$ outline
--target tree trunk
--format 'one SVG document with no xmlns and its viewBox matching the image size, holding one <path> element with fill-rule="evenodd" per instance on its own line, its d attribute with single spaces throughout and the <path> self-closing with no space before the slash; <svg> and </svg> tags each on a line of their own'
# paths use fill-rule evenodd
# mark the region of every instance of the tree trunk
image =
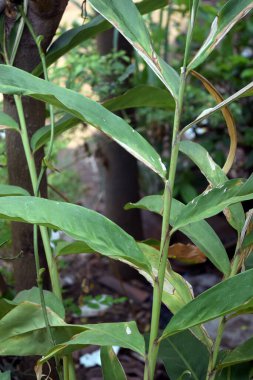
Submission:
<svg viewBox="0 0 253 380">
<path fill-rule="evenodd" d="M 36 284 L 36 276 L 33 251 L 33 239 L 32 226 L 20 223 L 12 223 L 13 255 L 17 255 L 20 251 L 22 254 L 14 263 L 14 270 L 15 286 L 18 291 L 25 289 L 30 288 Z M 44 51 L 48 47 L 55 33 L 67 4 L 69 0 L 29 0 L 28 17 L 35 31 L 36 35 L 43 35 L 43 40 L 42 44 Z M 9 184 L 20 186 L 26 189 L 32 194 L 32 189 L 30 177 L 23 149 L 19 135 L 12 131 L 8 131 L 6 135 L 9 179 Z M 25 28 L 21 40 L 14 64 L 15 66 L 31 73 L 40 61 L 38 50 L 27 28 Z M 45 124 L 45 104 L 30 98 L 23 98 L 24 111 L 28 130 L 29 138 L 37 130 Z M 7 36 L 9 36 L 15 20 L 15 1 L 12 1 L 6 10 L 5 23 Z M 18 121 L 18 119 L 14 102 L 13 97 L 9 96 L 4 96 L 4 111 Z M 36 153 L 36 163 L 37 171 L 39 172 L 44 152 L 41 150 Z M 44 178 L 41 185 L 41 193 L 44 198 L 47 194 L 47 185 L 46 178 Z M 39 245 L 42 266 L 47 267 L 41 241 Z"/>
<path fill-rule="evenodd" d="M 116 223 L 137 240 L 143 239 L 142 223 L 140 210 L 136 209 L 125 211 L 124 206 L 128 201 L 135 202 L 140 198 L 139 194 L 138 171 L 137 160 L 119 145 L 103 135 L 99 144 L 99 154 L 102 158 L 104 172 L 105 186 L 105 215 Z M 114 30 L 112 29 L 97 36 L 97 42 L 98 50 L 102 56 L 111 52 L 113 47 L 113 36 Z M 137 276 L 137 272 L 124 264 L 118 262 L 113 264 L 114 270 L 124 279 L 132 278 Z M 123 50 L 131 57 L 133 52 L 132 48 L 128 42 L 119 34 L 117 50 Z M 134 119 L 134 112 L 128 112 L 128 115 Z"/>
</svg>

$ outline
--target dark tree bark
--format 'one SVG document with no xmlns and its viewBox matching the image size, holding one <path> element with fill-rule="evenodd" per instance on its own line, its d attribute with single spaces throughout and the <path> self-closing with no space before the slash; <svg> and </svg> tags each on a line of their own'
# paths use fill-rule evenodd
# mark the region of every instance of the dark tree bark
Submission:
<svg viewBox="0 0 253 380">
<path fill-rule="evenodd" d="M 28 225 L 20 223 L 13 223 L 12 227 L 13 249 L 13 256 L 22 251 L 22 255 L 14 263 L 14 268 L 15 286 L 18 291 L 24 289 L 30 288 L 36 284 L 36 277 L 33 250 L 33 240 L 32 227 Z M 29 0 L 28 17 L 34 29 L 36 35 L 43 35 L 42 45 L 44 50 L 48 47 L 55 33 L 68 2 L 68 0 Z M 6 139 L 7 141 L 7 152 L 9 179 L 9 184 L 21 186 L 26 189 L 32 194 L 32 189 L 30 177 L 20 137 L 17 133 L 8 130 Z M 19 47 L 14 64 L 15 66 L 31 73 L 40 61 L 38 50 L 27 28 L 25 28 Z M 44 125 L 45 121 L 45 104 L 30 98 L 23 98 L 24 109 L 29 135 L 31 137 L 35 131 Z M 15 21 L 15 0 L 7 2 L 5 13 L 6 31 L 8 37 Z M 13 97 L 9 96 L 4 96 L 4 111 L 17 120 L 18 120 Z M 44 152 L 41 149 L 35 156 L 37 170 L 39 171 Z M 47 185 L 46 178 L 44 178 L 41 187 L 42 196 L 46 197 L 47 193 Z M 42 266 L 46 267 L 44 252 L 40 241 L 40 253 Z"/>
<path fill-rule="evenodd" d="M 103 158 L 105 174 L 105 209 L 106 215 L 120 226 L 135 238 L 139 240 L 143 239 L 142 224 L 140 210 L 137 209 L 125 212 L 123 208 L 128 201 L 135 202 L 139 200 L 138 168 L 136 159 L 120 146 L 114 142 L 103 136 L 102 142 L 99 145 L 100 153 Z M 98 50 L 102 56 L 111 52 L 113 47 L 113 36 L 114 30 L 111 29 L 97 36 L 97 42 Z M 119 34 L 118 45 L 118 50 L 124 50 L 131 58 L 133 50 L 130 44 Z M 128 115 L 134 119 L 134 113 L 132 112 Z"/>
<path fill-rule="evenodd" d="M 140 198 L 139 194 L 138 169 L 137 160 L 119 145 L 115 142 L 102 135 L 99 144 L 99 155 L 103 164 L 105 183 L 105 212 L 108 217 L 120 226 L 137 240 L 143 240 L 143 233 L 141 215 L 140 210 L 137 209 L 128 211 L 124 211 L 124 206 L 128 201 L 135 202 Z M 111 52 L 113 47 L 113 36 L 114 30 L 112 29 L 97 36 L 97 42 L 98 50 L 102 56 Z M 139 274 L 130 267 L 119 262 L 113 262 L 112 268 L 115 273 L 123 279 L 136 278 Z M 132 57 L 133 51 L 131 45 L 119 34 L 118 43 L 118 50 L 124 50 L 128 56 Z M 129 111 L 128 116 L 134 121 L 134 112 Z"/>
</svg>

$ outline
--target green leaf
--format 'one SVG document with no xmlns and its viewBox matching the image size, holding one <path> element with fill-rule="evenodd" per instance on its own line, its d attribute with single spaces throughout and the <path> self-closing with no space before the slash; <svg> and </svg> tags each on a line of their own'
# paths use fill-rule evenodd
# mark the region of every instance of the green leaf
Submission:
<svg viewBox="0 0 253 380">
<path fill-rule="evenodd" d="M 0 372 L 0 380 L 11 380 L 11 372 L 9 371 L 5 372 Z"/>
<path fill-rule="evenodd" d="M 57 314 L 63 319 L 65 318 L 65 311 L 61 301 L 51 292 L 46 290 L 43 291 L 46 305 L 48 307 Z M 18 304 L 25 301 L 32 302 L 38 304 L 40 304 L 40 293 L 38 288 L 37 287 L 33 287 L 33 288 L 19 292 L 13 300 L 16 304 Z"/>
<path fill-rule="evenodd" d="M 112 98 L 104 102 L 103 105 L 104 107 L 113 112 L 126 109 L 133 108 L 145 107 L 162 108 L 167 109 L 174 110 L 175 106 L 174 100 L 167 91 L 158 87 L 147 85 L 139 85 L 139 86 L 132 88 L 127 91 L 122 95 Z"/>
<path fill-rule="evenodd" d="M 115 0 L 90 0 L 90 4 L 117 29 L 118 29 L 127 40 L 132 45 L 151 68 L 154 72 L 169 90 L 174 98 L 177 99 L 179 90 L 179 77 L 175 70 L 165 62 L 162 58 L 157 55 L 153 48 L 151 39 L 147 28 L 136 6 L 132 0 L 119 1 Z"/>
<path fill-rule="evenodd" d="M 15 303 L 12 301 L 2 298 L 0 298 L 0 320 L 10 311 L 14 308 L 16 307 L 16 303 Z"/>
<path fill-rule="evenodd" d="M 162 162 L 160 157 L 150 144 L 137 132 L 128 125 L 127 122 L 107 110 L 99 104 L 75 92 L 57 86 L 53 84 L 33 76 L 19 69 L 5 65 L 0 65 L 0 91 L 5 94 L 13 94 L 26 95 L 49 103 L 57 107 L 87 123 L 92 125 L 103 132 L 119 144 L 125 149 L 148 166 L 163 178 L 166 176 L 166 169 Z"/>
<path fill-rule="evenodd" d="M 89 253 L 93 253 L 95 252 L 94 249 L 90 248 L 85 242 L 80 241 L 76 241 L 72 243 L 65 242 L 67 243 L 61 244 L 61 245 L 59 249 L 57 249 L 56 257 L 61 256 L 76 254 Z"/>
<path fill-rule="evenodd" d="M 209 108 L 205 110 L 193 121 L 184 128 L 185 130 L 191 128 L 189 127 L 195 126 L 205 119 L 206 119 L 214 113 L 221 109 L 223 107 L 233 102 L 249 93 L 249 92 L 253 87 L 253 81 L 247 85 L 237 92 L 215 106 L 216 107 Z"/>
<path fill-rule="evenodd" d="M 36 151 L 43 146 L 50 140 L 51 132 L 51 125 L 46 125 L 37 130 L 33 135 L 31 139 L 31 146 L 34 152 Z M 55 123 L 54 134 L 55 138 L 56 137 L 60 135 L 64 132 L 70 129 L 80 123 L 80 119 L 67 114 L 67 115 L 63 116 L 60 120 Z"/>
<path fill-rule="evenodd" d="M 198 247 L 219 270 L 227 276 L 230 272 L 230 263 L 225 249 L 223 245 L 218 236 L 209 224 L 205 221 L 198 221 L 198 222 L 189 224 L 179 229 Z M 162 196 L 156 195 L 145 197 L 138 202 L 134 204 L 130 203 L 125 206 L 126 209 L 135 208 L 140 208 L 148 210 L 162 215 L 163 211 L 163 200 Z M 170 224 L 174 227 L 176 218 L 180 214 L 184 214 L 185 205 L 174 198 L 172 201 L 171 216 Z"/>
<path fill-rule="evenodd" d="M 0 184 L 0 197 L 11 196 L 28 196 L 30 195 L 28 191 L 20 187 L 11 185 L 4 184 Z"/>
<path fill-rule="evenodd" d="M 111 258 L 117 259 L 131 263 L 135 267 L 140 268 L 148 272 L 152 271 L 149 264 L 135 242 L 133 238 L 114 223 L 105 217 L 96 212 L 83 207 L 63 202 L 58 202 L 40 198 L 32 197 L 5 197 L 0 199 L 0 218 L 17 221 L 41 225 L 51 228 L 63 231 L 70 236 L 75 239 L 83 241 L 96 251 Z"/>
<path fill-rule="evenodd" d="M 84 325 L 83 328 L 87 330 L 73 336 L 71 340 L 65 342 L 51 349 L 39 362 L 43 363 L 56 354 L 62 356 L 67 355 L 88 345 L 109 346 L 118 346 L 123 348 L 127 348 L 138 353 L 144 357 L 145 355 L 145 344 L 143 336 L 140 333 L 135 322 L 120 322 L 116 323 L 105 323 Z"/>
<path fill-rule="evenodd" d="M 188 66 L 188 69 L 191 70 L 195 68 L 202 63 L 222 40 L 236 23 L 242 19 L 253 7 L 253 3 L 252 0 L 229 0 L 221 9 L 218 14 L 213 21 L 209 35 L 200 49 Z"/>
<path fill-rule="evenodd" d="M 40 305 L 26 301 L 19 304 L 6 314 L 0 321 L 0 334 L 1 338 L 0 343 L 0 355 L 8 356 L 9 355 L 22 356 L 39 355 L 43 355 L 51 348 L 51 343 L 46 330 L 42 309 Z M 71 338 L 75 334 L 83 330 L 83 326 L 68 325 L 56 314 L 52 310 L 48 309 L 48 315 L 49 321 L 56 343 L 60 343 Z"/>
<path fill-rule="evenodd" d="M 165 275 L 164 286 L 163 290 L 162 299 L 163 303 L 167 306 L 172 313 L 177 313 L 182 307 L 193 299 L 191 287 L 184 278 L 172 270 L 171 268 L 167 267 Z M 154 278 L 157 276 L 159 264 L 159 251 L 151 246 L 143 243 L 138 243 L 139 246 L 145 256 L 147 260 L 151 265 L 153 273 Z M 154 280 L 150 275 L 142 271 L 139 272 L 154 286 Z"/>
<path fill-rule="evenodd" d="M 228 179 L 223 171 L 213 160 L 206 149 L 200 145 L 196 143 L 189 141 L 180 141 L 179 150 L 190 158 L 198 167 L 209 183 L 213 186 L 219 186 L 225 183 Z M 245 214 L 242 205 L 239 204 L 230 206 L 228 210 L 230 217 L 228 219 L 231 224 L 236 230 L 240 232 L 244 226 L 245 220 Z"/>
<path fill-rule="evenodd" d="M 172 97 L 168 93 L 168 92 L 160 88 L 147 85 L 140 85 L 129 90 L 122 95 L 118 96 L 107 101 L 103 103 L 103 106 L 112 112 L 116 111 L 130 108 L 145 107 L 153 107 L 170 109 L 174 109 L 174 101 Z M 48 125 L 43 127 L 36 131 L 31 140 L 31 144 L 32 148 L 36 151 L 42 146 L 49 141 L 51 132 L 51 127 Z M 68 130 L 79 123 L 81 121 L 77 118 L 69 115 L 66 115 L 58 121 L 55 125 L 55 136 L 57 136 Z"/>
<path fill-rule="evenodd" d="M 112 28 L 112 25 L 101 16 L 97 16 L 89 22 L 83 25 L 69 30 L 59 36 L 50 47 L 46 55 L 46 63 L 48 67 L 62 56 L 72 49 L 78 45 L 102 32 Z M 152 0 L 146 0 L 136 4 L 141 14 L 145 14 L 161 8 L 167 5 L 167 0 L 156 0 L 155 2 Z M 43 72 L 42 65 L 40 64 L 34 69 L 33 74 L 39 77 Z"/>
<path fill-rule="evenodd" d="M 171 380 L 177 380 L 185 371 L 189 371 L 190 373 L 189 379 L 202 380 L 206 378 L 207 366 L 208 366 L 209 354 L 207 349 L 205 345 L 198 340 L 193 334 L 188 331 L 184 331 L 171 337 L 169 337 L 162 341 L 159 351 L 159 358 L 163 361 L 166 371 L 168 375 Z M 192 352 L 194 347 L 194 353 Z"/>
<path fill-rule="evenodd" d="M 245 303 L 253 299 L 253 270 L 249 270 L 224 281 L 202 293 L 196 298 L 186 305 L 175 315 L 174 315 L 162 334 L 162 339 L 181 331 L 231 313 L 239 309 Z"/>
<path fill-rule="evenodd" d="M 252 376 L 252 364 L 250 363 L 245 363 L 241 365 L 237 365 L 223 369 L 216 375 L 215 380 L 251 380 Z"/>
<path fill-rule="evenodd" d="M 127 378 L 123 368 L 112 347 L 108 346 L 103 346 L 100 351 L 103 377 L 104 380 L 127 380 Z"/>
<path fill-rule="evenodd" d="M 0 112 L 0 130 L 7 129 L 12 129 L 17 131 L 18 133 L 19 131 L 19 126 L 17 122 L 11 117 L 7 114 L 3 112 Z"/>
<path fill-rule="evenodd" d="M 246 341 L 242 344 L 238 346 L 233 350 L 227 354 L 219 364 L 219 368 L 222 368 L 233 365 L 247 362 L 253 360 L 253 337 L 252 337 Z"/>
<path fill-rule="evenodd" d="M 251 175 L 247 181 L 239 179 L 230 180 L 219 186 L 212 189 L 208 190 L 194 199 L 189 203 L 185 207 L 181 213 L 177 217 L 173 226 L 175 230 L 180 229 L 190 223 L 196 222 L 203 219 L 210 217 L 219 213 L 232 204 L 252 199 L 253 197 L 253 175 Z"/>
</svg>

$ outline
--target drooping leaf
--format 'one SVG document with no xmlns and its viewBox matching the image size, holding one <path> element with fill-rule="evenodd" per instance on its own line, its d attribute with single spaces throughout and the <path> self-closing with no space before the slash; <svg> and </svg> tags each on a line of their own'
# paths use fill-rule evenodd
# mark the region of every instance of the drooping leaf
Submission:
<svg viewBox="0 0 253 380">
<path fill-rule="evenodd" d="M 51 357 L 57 354 L 62 356 L 67 355 L 88 345 L 109 346 L 119 346 L 123 348 L 127 348 L 138 353 L 143 357 L 145 354 L 145 344 L 143 336 L 140 333 L 135 322 L 119 322 L 117 323 L 105 323 L 84 325 L 83 327 L 85 331 L 75 335 L 72 339 L 51 349 L 40 361 L 40 363 L 44 363 Z"/>
<path fill-rule="evenodd" d="M 248 362 L 253 360 L 253 337 L 252 337 L 246 341 L 238 346 L 233 350 L 227 354 L 219 364 L 219 368 L 222 368 L 237 364 Z"/>
<path fill-rule="evenodd" d="M 94 37 L 98 34 L 112 28 L 112 25 L 102 17 L 99 15 L 93 19 L 89 22 L 83 25 L 69 30 L 61 34 L 53 43 L 50 47 L 46 55 L 46 63 L 48 67 L 62 56 L 75 47 L 90 38 Z M 147 0 L 137 3 L 136 5 L 138 9 L 141 14 L 145 14 L 161 8 L 167 5 L 167 0 L 156 0 L 155 2 L 152 0 Z M 39 77 L 43 72 L 42 65 L 40 64 L 34 69 L 33 74 Z"/>
<path fill-rule="evenodd" d="M 184 305 L 190 302 L 193 298 L 193 294 L 191 285 L 180 275 L 172 270 L 168 264 L 165 273 L 164 285 L 163 286 L 162 301 L 168 308 L 173 314 L 178 312 Z M 139 242 L 139 246 L 144 254 L 146 258 L 151 265 L 154 279 L 157 275 L 159 264 L 159 252 L 154 248 L 146 244 L 140 243 Z M 206 332 L 202 326 L 198 326 L 193 328 L 193 332 L 196 337 L 200 340 L 208 347 L 210 347 L 210 341 L 208 336 Z M 152 277 L 143 271 L 139 272 L 154 286 L 154 280 Z"/>
<path fill-rule="evenodd" d="M 30 195 L 28 191 L 20 187 L 12 185 L 4 184 L 0 184 L 0 197 L 11 196 L 26 196 Z"/>
<path fill-rule="evenodd" d="M 127 380 L 127 378 L 123 368 L 119 360 L 112 347 L 108 346 L 103 346 L 105 347 L 101 347 L 101 351 L 100 352 L 102 368 L 103 375 L 103 379 L 106 380 Z"/>
<path fill-rule="evenodd" d="M 129 90 L 122 95 L 116 97 L 104 102 L 103 105 L 104 107 L 113 112 L 120 110 L 131 108 L 144 107 L 153 107 L 170 109 L 174 109 L 174 102 L 173 98 L 169 95 L 167 91 L 156 87 L 145 85 L 140 85 Z M 50 124 L 41 128 L 32 136 L 31 143 L 32 147 L 35 151 L 49 141 L 50 137 L 51 129 Z M 57 136 L 68 130 L 79 123 L 81 121 L 76 117 L 68 115 L 64 115 L 55 125 L 55 136 Z"/>
<path fill-rule="evenodd" d="M 19 69 L 5 65 L 0 65 L 0 91 L 5 94 L 13 94 L 26 95 L 43 101 L 53 105 L 78 118 L 84 122 L 92 125 L 103 132 L 119 144 L 130 153 L 140 160 L 164 178 L 166 173 L 166 169 L 162 162 L 160 157 L 150 144 L 137 132 L 128 125 L 124 120 L 107 110 L 99 104 L 71 90 L 65 89 L 43 80 L 35 77 Z"/>
<path fill-rule="evenodd" d="M 234 312 L 238 309 L 245 303 L 253 299 L 253 270 L 248 270 L 224 281 L 207 290 L 182 308 L 176 315 L 174 315 L 162 334 L 162 340 L 168 336 L 176 334 L 176 333 L 217 318 Z"/>
<path fill-rule="evenodd" d="M 209 355 L 208 351 L 205 345 L 198 340 L 193 334 L 188 331 L 184 331 L 184 332 L 177 334 L 162 341 L 159 351 L 159 358 L 163 361 L 166 371 L 168 375 L 171 380 L 177 380 L 186 371 L 190 372 L 189 379 L 202 380 L 206 378 L 206 374 L 207 370 Z"/>
<path fill-rule="evenodd" d="M 142 253 L 136 244 L 133 238 L 114 223 L 108 219 L 96 212 L 83 207 L 63 202 L 58 202 L 40 198 L 32 197 L 5 197 L 0 199 L 0 218 L 17 221 L 41 225 L 63 231 L 70 236 L 75 239 L 83 241 L 96 251 L 109 257 L 129 262 L 134 266 L 150 273 L 150 266 Z"/>
<path fill-rule="evenodd" d="M 225 183 L 228 179 L 223 171 L 213 160 L 206 149 L 199 144 L 189 141 L 185 140 L 180 142 L 179 150 L 190 158 L 198 167 L 202 173 L 208 181 L 212 186 L 219 186 Z M 245 214 L 243 208 L 241 204 L 236 204 L 231 206 L 225 211 L 225 215 L 230 223 L 236 230 L 240 232 L 244 226 L 245 220 Z"/>
<path fill-rule="evenodd" d="M 177 99 L 179 87 L 179 77 L 175 70 L 165 62 L 162 58 L 157 55 L 153 48 L 153 45 L 148 30 L 136 6 L 132 0 L 119 1 L 115 0 L 90 0 L 90 4 L 117 29 L 121 32 L 121 33 L 136 50 L 170 91 L 174 98 Z"/>
<path fill-rule="evenodd" d="M 65 318 L 65 311 L 61 301 L 51 292 L 46 290 L 43 291 L 46 305 L 48 307 L 57 314 L 63 319 Z M 37 287 L 33 287 L 33 288 L 19 292 L 13 300 L 16 304 L 27 301 L 39 304 L 41 303 L 39 290 Z"/>
<path fill-rule="evenodd" d="M 3 112 L 0 112 L 0 130 L 7 129 L 12 129 L 17 131 L 18 133 L 19 131 L 19 126 L 17 122 L 11 117 L 7 114 Z"/>
<path fill-rule="evenodd" d="M 45 327 L 45 323 L 41 306 L 38 304 L 26 301 L 19 304 L 6 314 L 0 321 L 0 333 L 1 337 L 0 344 L 0 355 L 6 356 L 11 355 L 19 356 L 44 355 L 52 345 Z M 56 343 L 60 343 L 71 338 L 75 334 L 83 330 L 83 326 L 73 325 L 68 325 L 56 314 L 52 310 L 48 309 L 48 318 Z"/>
<path fill-rule="evenodd" d="M 182 227 L 194 222 L 213 216 L 219 213 L 232 204 L 252 199 L 253 197 L 253 175 L 251 175 L 247 181 L 240 179 L 229 180 L 222 185 L 215 187 L 212 189 L 208 190 L 194 199 L 189 203 L 185 207 L 181 213 L 177 217 L 174 224 L 174 229 L 181 229 Z"/>
<path fill-rule="evenodd" d="M 225 163 L 223 168 L 223 172 L 226 174 L 228 173 L 232 166 L 235 158 L 237 146 L 237 133 L 234 119 L 228 107 L 222 107 L 221 111 L 226 122 L 227 127 L 229 136 L 230 138 L 230 147 L 228 155 Z M 200 74 L 195 71 L 190 72 L 202 82 L 204 86 L 216 101 L 218 104 L 223 101 L 224 101 L 224 99 L 216 88 L 204 77 Z"/>
<path fill-rule="evenodd" d="M 185 226 L 179 228 L 208 258 L 218 269 L 226 275 L 228 275 L 230 271 L 230 263 L 225 249 L 222 243 L 216 233 L 206 221 L 203 220 L 198 222 L 189 224 Z M 134 204 L 129 204 L 125 206 L 126 209 L 135 208 L 140 208 L 148 210 L 162 215 L 163 211 L 163 200 L 162 196 L 156 195 L 145 197 L 138 202 Z M 170 222 L 173 227 L 175 225 L 175 221 L 178 215 L 184 212 L 185 205 L 179 201 L 173 198 L 172 203 L 171 214 L 171 218 Z"/>
<path fill-rule="evenodd" d="M 165 276 L 163 293 L 162 298 L 163 303 L 167 306 L 172 313 L 175 313 L 179 310 L 186 304 L 192 300 L 193 298 L 191 287 L 184 278 L 175 272 L 168 266 L 166 270 Z M 137 243 L 148 261 L 151 265 L 154 277 L 157 276 L 159 264 L 159 252 L 154 248 L 146 244 L 142 243 Z M 141 271 L 139 272 L 154 286 L 153 278 L 148 274 Z"/>
<path fill-rule="evenodd" d="M 206 119 L 214 113 L 226 106 L 227 106 L 231 103 L 244 96 L 253 88 L 253 81 L 247 85 L 240 90 L 223 101 L 214 107 L 206 109 L 193 121 L 186 126 L 185 129 L 189 129 L 191 126 L 199 124 L 202 120 Z"/>
<path fill-rule="evenodd" d="M 253 7 L 253 3 L 252 0 L 229 0 L 221 9 L 218 14 L 213 21 L 209 35 L 200 49 L 188 66 L 188 69 L 191 70 L 195 68 L 204 61 L 237 22 L 243 18 Z"/>
</svg>

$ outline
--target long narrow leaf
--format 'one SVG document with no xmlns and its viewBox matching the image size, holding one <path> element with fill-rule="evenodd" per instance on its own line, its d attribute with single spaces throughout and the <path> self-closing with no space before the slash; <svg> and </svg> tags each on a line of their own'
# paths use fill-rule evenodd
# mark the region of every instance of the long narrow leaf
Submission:
<svg viewBox="0 0 253 380">
<path fill-rule="evenodd" d="M 213 160 L 206 149 L 199 144 L 189 141 L 185 140 L 180 142 L 179 150 L 190 158 L 198 167 L 202 173 L 211 185 L 215 187 L 224 184 L 228 179 L 223 171 Z M 224 211 L 224 213 L 228 221 L 236 230 L 240 232 L 244 226 L 245 220 L 245 214 L 243 208 L 241 204 L 234 204 Z"/>
<path fill-rule="evenodd" d="M 242 97 L 246 94 L 250 93 L 249 92 L 253 87 L 253 81 L 247 85 L 243 88 L 231 96 L 220 103 L 216 106 L 212 108 L 209 108 L 205 110 L 193 121 L 184 128 L 184 129 L 188 129 L 192 126 L 198 124 L 203 120 L 206 119 L 214 113 L 233 102 Z"/>
<path fill-rule="evenodd" d="M 181 229 L 182 227 L 194 222 L 213 216 L 219 213 L 232 204 L 248 200 L 253 199 L 253 175 L 251 175 L 249 179 L 246 181 L 238 179 L 228 181 L 221 185 L 205 192 L 199 196 L 195 198 L 189 203 L 185 207 L 183 211 L 175 220 L 174 229 Z"/>
<path fill-rule="evenodd" d="M 179 84 L 179 77 L 175 70 L 165 62 L 162 58 L 157 55 L 153 48 L 151 39 L 147 28 L 136 6 L 132 0 L 126 0 L 122 1 L 114 0 L 90 0 L 91 5 L 117 29 L 121 32 L 123 36 L 127 39 L 151 68 L 154 72 L 169 90 L 176 100 L 178 96 Z"/>
<path fill-rule="evenodd" d="M 95 36 L 100 33 L 112 28 L 112 25 L 102 17 L 99 15 L 93 19 L 89 22 L 83 25 L 69 30 L 59 36 L 50 47 L 46 55 L 46 62 L 47 66 L 49 66 L 72 49 L 78 45 Z M 136 5 L 138 9 L 141 14 L 145 14 L 161 8 L 167 5 L 167 0 L 156 0 L 155 2 L 152 0 L 147 0 L 137 3 Z M 42 65 L 40 64 L 34 69 L 33 74 L 39 77 L 43 72 Z"/>
<path fill-rule="evenodd" d="M 162 177 L 165 178 L 166 169 L 162 162 L 160 157 L 150 144 L 137 132 L 128 125 L 125 121 L 104 108 L 99 104 L 73 91 L 59 87 L 16 68 L 5 65 L 0 65 L 0 92 L 7 94 L 13 94 L 26 95 L 49 103 L 59 108 L 102 131 L 129 152 L 148 166 Z"/>
<path fill-rule="evenodd" d="M 102 368 L 103 375 L 103 379 L 106 380 L 127 380 L 126 375 L 123 368 L 112 347 L 108 346 L 103 346 L 105 347 L 102 347 L 100 352 Z"/>
<path fill-rule="evenodd" d="M 75 239 L 83 241 L 96 251 L 102 254 L 112 258 L 128 262 L 137 268 L 151 273 L 151 269 L 149 264 L 140 250 L 132 237 L 111 221 L 98 213 L 80 206 L 62 202 L 58 202 L 40 198 L 23 196 L 25 197 L 8 197 L 0 198 L 0 218 L 11 220 L 41 225 L 64 231 L 68 235 Z"/>
<path fill-rule="evenodd" d="M 169 95 L 167 91 L 159 88 L 147 85 L 140 85 L 129 90 L 125 93 L 121 95 L 104 102 L 102 105 L 106 108 L 112 112 L 131 108 L 144 107 L 149 107 L 170 109 L 174 109 L 174 102 L 173 98 Z M 49 141 L 51 132 L 51 127 L 48 125 L 43 127 L 36 131 L 31 140 L 31 145 L 34 151 L 35 151 Z M 71 115 L 64 115 L 55 125 L 55 136 L 61 135 L 64 132 L 75 126 L 80 122 L 79 118 L 70 116 Z"/>
<path fill-rule="evenodd" d="M 245 303 L 253 299 L 253 269 L 242 273 L 222 282 L 203 293 L 185 306 L 175 315 L 174 315 L 164 331 L 161 338 L 164 339 L 168 336 L 176 334 L 176 333 L 217 318 L 231 313 L 237 310 Z"/>
<path fill-rule="evenodd" d="M 203 221 L 199 221 L 182 227 L 180 230 L 201 250 L 218 269 L 226 275 L 230 272 L 230 265 L 228 257 L 225 249 L 222 243 L 219 238 L 215 232 L 207 222 Z M 154 195 L 145 197 L 138 202 L 134 204 L 130 204 L 126 205 L 125 209 L 136 208 L 140 208 L 148 210 L 162 215 L 163 211 L 163 201 L 162 196 Z M 174 198 L 172 201 L 171 218 L 170 222 L 173 227 L 175 225 L 175 221 L 179 214 L 184 214 L 185 205 Z"/>
<path fill-rule="evenodd" d="M 118 346 L 130 349 L 138 353 L 143 357 L 145 354 L 145 344 L 143 336 L 140 333 L 135 322 L 120 322 L 116 323 L 110 323 L 94 324 L 84 325 L 83 327 L 86 331 L 80 333 L 73 336 L 71 340 L 67 341 L 62 344 L 55 347 L 46 354 L 39 362 L 43 363 L 53 356 L 57 354 L 62 356 L 67 355 L 87 345 L 112 346 Z"/>
<path fill-rule="evenodd" d="M 195 68 L 204 61 L 237 22 L 241 20 L 253 7 L 253 0 L 229 0 L 221 9 L 218 14 L 215 18 L 212 24 L 210 32 L 205 42 L 196 55 L 190 63 L 187 69 L 191 70 Z"/>
</svg>

